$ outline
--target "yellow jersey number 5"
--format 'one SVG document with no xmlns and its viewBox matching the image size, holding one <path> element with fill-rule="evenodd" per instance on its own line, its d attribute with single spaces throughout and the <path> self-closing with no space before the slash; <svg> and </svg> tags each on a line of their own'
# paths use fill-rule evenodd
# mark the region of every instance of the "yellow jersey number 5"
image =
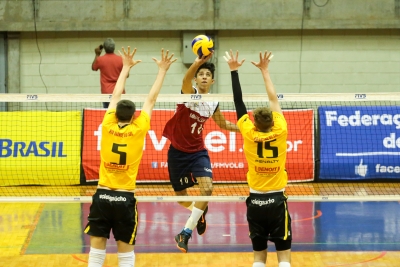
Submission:
<svg viewBox="0 0 400 267">
<path fill-rule="evenodd" d="M 127 147 L 127 144 L 119 144 L 113 143 L 112 149 L 112 153 L 113 152 L 120 155 L 120 158 L 119 163 L 115 163 L 115 164 L 122 165 L 126 165 L 127 157 L 127 153 L 123 151 L 120 151 L 120 148 L 125 147 Z"/>
</svg>

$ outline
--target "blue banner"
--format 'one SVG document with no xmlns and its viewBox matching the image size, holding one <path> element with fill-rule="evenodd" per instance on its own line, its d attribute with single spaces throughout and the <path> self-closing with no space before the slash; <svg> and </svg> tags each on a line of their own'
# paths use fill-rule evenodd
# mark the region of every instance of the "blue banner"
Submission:
<svg viewBox="0 0 400 267">
<path fill-rule="evenodd" d="M 337 107 L 331 106 L 327 107 L 323 106 L 318 108 L 320 136 L 320 179 L 354 180 L 384 178 L 400 179 L 400 106 L 349 106 Z"/>
</svg>

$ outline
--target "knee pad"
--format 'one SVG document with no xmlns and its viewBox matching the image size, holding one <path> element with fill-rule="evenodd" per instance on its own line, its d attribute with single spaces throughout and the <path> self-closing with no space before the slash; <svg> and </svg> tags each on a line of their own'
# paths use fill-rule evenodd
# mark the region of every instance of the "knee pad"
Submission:
<svg viewBox="0 0 400 267">
<path fill-rule="evenodd" d="M 132 252 L 122 253 L 118 253 L 118 259 L 119 267 L 133 267 L 135 264 L 135 256 L 134 251 L 130 251 Z"/>
</svg>

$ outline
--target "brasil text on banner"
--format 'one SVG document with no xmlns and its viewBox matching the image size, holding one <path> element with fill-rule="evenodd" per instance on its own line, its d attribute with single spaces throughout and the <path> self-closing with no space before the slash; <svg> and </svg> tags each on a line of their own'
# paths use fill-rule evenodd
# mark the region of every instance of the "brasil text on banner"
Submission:
<svg viewBox="0 0 400 267">
<path fill-rule="evenodd" d="M 80 183 L 80 172 L 81 120 L 81 112 L 72 111 L 68 112 L 28 111 L 20 111 L 16 112 L 0 112 L 0 119 L 2 127 L 0 127 L 0 171 L 1 175 L 0 182 L 0 186 L 21 185 L 71 185 Z"/>
</svg>

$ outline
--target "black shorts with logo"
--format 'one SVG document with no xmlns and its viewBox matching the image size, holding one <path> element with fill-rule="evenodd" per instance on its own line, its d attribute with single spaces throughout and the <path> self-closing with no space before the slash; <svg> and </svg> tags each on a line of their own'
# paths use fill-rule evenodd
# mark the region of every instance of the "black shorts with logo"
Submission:
<svg viewBox="0 0 400 267">
<path fill-rule="evenodd" d="M 193 153 L 189 153 L 183 152 L 175 148 L 171 145 L 168 151 L 168 168 L 170 180 L 174 191 L 180 191 L 193 186 L 195 183 L 197 177 L 208 177 L 212 178 L 211 162 L 209 156 L 208 152 L 206 149 Z"/>
<path fill-rule="evenodd" d="M 292 233 L 291 232 L 291 218 L 288 210 L 287 201 L 287 195 L 283 192 L 274 192 L 276 193 L 258 194 L 250 193 L 250 196 L 246 199 L 247 213 L 247 219 L 249 227 L 250 237 L 253 244 L 253 250 L 260 251 L 267 248 L 267 241 L 269 240 L 275 243 L 277 250 L 285 250 L 291 248 Z"/>
<path fill-rule="evenodd" d="M 129 192 L 125 192 L 102 189 L 98 189 L 92 198 L 92 203 L 90 207 L 90 212 L 88 218 L 88 222 L 85 228 L 84 232 L 91 236 L 104 237 L 109 239 L 111 229 L 116 241 L 122 241 L 126 243 L 134 245 L 136 237 L 138 220 L 137 205 L 137 201 L 133 193 Z"/>
</svg>

